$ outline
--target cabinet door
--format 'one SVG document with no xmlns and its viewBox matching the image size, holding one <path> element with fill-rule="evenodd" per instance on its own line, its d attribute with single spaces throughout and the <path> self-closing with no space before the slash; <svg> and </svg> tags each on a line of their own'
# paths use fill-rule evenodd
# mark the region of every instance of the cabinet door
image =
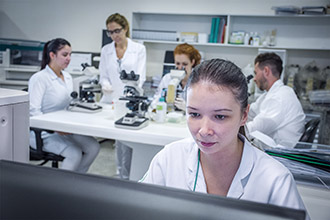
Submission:
<svg viewBox="0 0 330 220">
<path fill-rule="evenodd" d="M 0 107 L 0 159 L 11 160 L 13 159 L 12 153 L 13 139 L 12 115 L 12 105 L 3 105 L 1 106 Z"/>
<path fill-rule="evenodd" d="M 13 130 L 14 134 L 13 143 L 13 160 L 15 161 L 24 162 L 28 162 L 29 160 L 29 102 L 22 102 L 24 103 L 20 103 L 13 105 Z"/>
</svg>

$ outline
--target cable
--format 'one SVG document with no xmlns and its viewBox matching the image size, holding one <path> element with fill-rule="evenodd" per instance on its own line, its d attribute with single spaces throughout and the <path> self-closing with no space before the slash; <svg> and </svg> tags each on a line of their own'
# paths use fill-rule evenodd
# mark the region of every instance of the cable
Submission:
<svg viewBox="0 0 330 220">
<path fill-rule="evenodd" d="M 200 149 L 198 149 L 198 157 L 197 168 L 195 180 L 193 191 L 195 191 L 197 182 L 198 174 L 199 170 L 200 156 Z"/>
</svg>

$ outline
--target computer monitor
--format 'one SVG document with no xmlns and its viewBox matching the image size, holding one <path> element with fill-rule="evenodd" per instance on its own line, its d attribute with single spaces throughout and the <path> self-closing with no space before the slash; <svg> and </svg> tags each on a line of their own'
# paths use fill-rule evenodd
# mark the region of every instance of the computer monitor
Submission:
<svg viewBox="0 0 330 220">
<path fill-rule="evenodd" d="M 164 61 L 163 66 L 163 72 L 162 76 L 164 76 L 165 75 L 171 71 L 171 69 L 175 69 L 176 65 L 175 67 L 174 53 L 173 52 L 175 51 L 165 51 Z"/>
<path fill-rule="evenodd" d="M 0 161 L 0 211 L 0 219 L 158 219 L 182 219 L 186 220 L 201 219 L 252 219 L 256 220 L 289 219 L 305 219 L 304 211 L 223 197 L 201 193 L 193 192 L 118 179 L 77 173 L 69 171 L 9 161 Z"/>
<path fill-rule="evenodd" d="M 102 31 L 102 47 L 106 45 L 107 44 L 111 43 L 112 41 L 113 40 L 109 37 L 108 36 L 106 32 L 108 30 L 104 29 Z"/>
</svg>

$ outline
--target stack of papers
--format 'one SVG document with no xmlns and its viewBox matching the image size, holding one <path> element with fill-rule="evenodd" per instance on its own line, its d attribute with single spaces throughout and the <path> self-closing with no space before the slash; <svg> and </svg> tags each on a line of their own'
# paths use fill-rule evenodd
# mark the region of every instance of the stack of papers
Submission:
<svg viewBox="0 0 330 220">
<path fill-rule="evenodd" d="M 315 15 L 320 14 L 326 14 L 326 8 L 322 6 L 304 6 L 306 7 L 302 7 L 302 14 L 312 14 L 310 15 L 317 14 Z"/>
<path fill-rule="evenodd" d="M 153 30 L 149 30 L 133 29 L 133 35 L 132 33 L 133 39 L 153 40 L 157 40 L 172 41 L 177 41 L 178 39 L 178 33 L 174 31 L 163 31 Z"/>
<path fill-rule="evenodd" d="M 299 7 L 293 6 L 274 6 L 270 9 L 275 10 L 275 14 L 278 15 L 296 14 L 300 14 L 301 10 Z"/>
</svg>

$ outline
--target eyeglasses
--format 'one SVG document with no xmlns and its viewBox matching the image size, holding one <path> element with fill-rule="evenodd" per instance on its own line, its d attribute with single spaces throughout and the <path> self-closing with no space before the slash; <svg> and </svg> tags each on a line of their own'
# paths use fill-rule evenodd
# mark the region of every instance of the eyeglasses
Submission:
<svg viewBox="0 0 330 220">
<path fill-rule="evenodd" d="M 109 37 L 115 33 L 118 34 L 122 31 L 123 28 L 117 28 L 119 29 L 111 30 L 106 30 L 106 32 Z"/>
</svg>

